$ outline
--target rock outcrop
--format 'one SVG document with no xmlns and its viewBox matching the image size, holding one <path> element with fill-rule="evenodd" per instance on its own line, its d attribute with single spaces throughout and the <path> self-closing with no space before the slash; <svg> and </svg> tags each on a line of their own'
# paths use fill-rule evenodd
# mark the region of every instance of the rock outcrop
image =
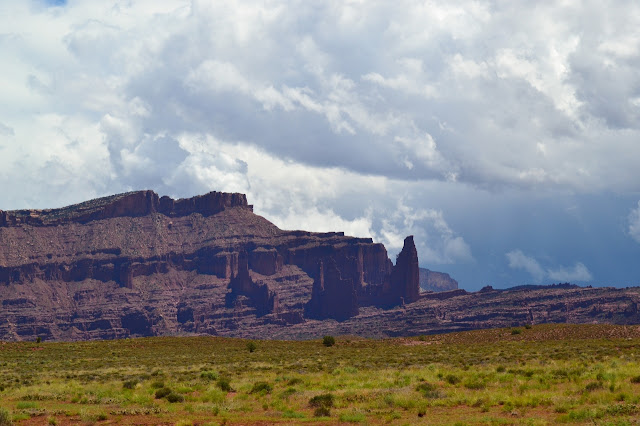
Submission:
<svg viewBox="0 0 640 426">
<path fill-rule="evenodd" d="M 394 267 L 383 245 L 374 243 L 371 239 L 347 237 L 342 233 L 315 233 L 303 231 L 284 231 L 254 213 L 243 194 L 211 193 L 191 198 L 175 200 L 146 190 L 100 198 L 60 209 L 0 211 L 0 299 L 5 307 L 0 314 L 0 338 L 30 339 L 37 335 L 45 338 L 66 339 L 114 338 L 132 335 L 195 332 L 222 334 L 242 328 L 257 321 L 284 325 L 304 322 L 309 318 L 345 320 L 358 314 L 360 306 L 390 307 L 416 299 L 417 256 L 412 239 L 401 255 L 402 260 Z"/>
<path fill-rule="evenodd" d="M 419 272 L 420 277 L 419 281 L 421 290 L 436 292 L 448 291 L 458 289 L 458 282 L 447 273 L 432 271 L 425 268 L 420 268 Z"/>
<path fill-rule="evenodd" d="M 413 237 L 408 236 L 394 266 L 383 245 L 366 238 L 347 237 L 342 233 L 320 233 L 282 230 L 254 213 L 243 194 L 213 193 L 181 200 L 158 196 L 153 191 L 140 191 L 93 200 L 60 209 L 0 211 L 0 340 L 33 340 L 37 337 L 62 340 L 119 338 L 137 336 L 193 333 L 258 338 L 309 338 L 324 334 L 353 334 L 377 337 L 431 333 L 543 322 L 608 322 L 620 324 L 640 324 L 640 289 L 582 288 L 569 285 L 498 290 L 488 288 L 473 294 L 460 289 L 433 293 L 420 293 L 418 259 Z"/>
<path fill-rule="evenodd" d="M 340 271 L 333 257 L 329 257 L 324 260 L 318 260 L 318 269 L 313 285 L 311 298 L 305 306 L 305 317 L 320 319 L 333 318 L 339 320 L 344 320 L 359 314 L 358 295 L 358 290 L 353 278 L 342 278 Z"/>
<path fill-rule="evenodd" d="M 391 273 L 389 291 L 391 295 L 391 300 L 398 304 L 411 303 L 417 301 L 420 293 L 419 280 L 419 271 L 417 250 L 414 243 L 413 236 L 407 236 L 404 241 L 404 245 L 402 250 L 397 257 L 396 264 Z"/>
</svg>

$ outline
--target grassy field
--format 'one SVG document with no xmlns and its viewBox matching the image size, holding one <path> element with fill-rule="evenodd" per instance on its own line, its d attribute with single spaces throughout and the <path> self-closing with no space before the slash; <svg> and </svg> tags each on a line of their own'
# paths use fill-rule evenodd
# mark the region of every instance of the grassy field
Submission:
<svg viewBox="0 0 640 426">
<path fill-rule="evenodd" d="M 528 424 L 637 424 L 640 416 L 640 328 L 602 325 L 542 325 L 536 326 L 386 340 L 368 340 L 352 337 L 338 337 L 334 346 L 324 346 L 321 338 L 314 341 L 253 341 L 214 337 L 169 337 L 69 343 L 0 343 L 0 425 L 9 424 L 194 424 L 348 424 Z"/>
</svg>

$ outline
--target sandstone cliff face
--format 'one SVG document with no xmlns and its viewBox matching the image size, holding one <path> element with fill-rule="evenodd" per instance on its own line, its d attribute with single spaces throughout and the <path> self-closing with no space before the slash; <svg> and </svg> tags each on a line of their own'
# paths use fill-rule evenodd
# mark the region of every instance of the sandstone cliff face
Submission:
<svg viewBox="0 0 640 426">
<path fill-rule="evenodd" d="M 438 292 L 453 290 L 458 289 L 458 283 L 455 279 L 451 278 L 449 274 L 430 270 L 425 268 L 419 268 L 420 284 L 420 288 L 427 291 Z"/>
<path fill-rule="evenodd" d="M 360 306 L 392 306 L 415 299 L 414 291 L 418 290 L 416 247 L 405 247 L 409 261 L 392 264 L 383 245 L 373 243 L 371 239 L 347 237 L 340 233 L 314 233 L 302 231 L 283 231 L 253 212 L 244 195 L 213 192 L 202 196 L 179 200 L 161 197 L 151 191 L 138 191 L 89 201 L 60 209 L 0 212 L 0 298 L 3 308 L 0 312 L 0 339 L 31 339 L 37 336 L 52 339 L 85 339 L 180 333 L 227 334 L 262 324 L 290 325 L 304 323 L 310 318 L 345 320 L 358 314 Z"/>
<path fill-rule="evenodd" d="M 456 290 L 420 294 L 417 252 L 412 237 L 407 238 L 394 266 L 383 245 L 366 238 L 347 237 L 343 234 L 284 231 L 254 213 L 243 194 L 212 193 L 184 200 L 161 198 L 151 191 L 140 191 L 94 200 L 57 210 L 0 211 L 0 340 L 66 339 L 96 339 L 154 335 L 199 333 L 254 338 L 314 338 L 324 334 L 352 334 L 375 337 L 409 335 L 548 322 L 640 324 L 640 289 L 585 288 L 566 286 L 523 288 L 501 291 L 488 288 L 476 293 Z"/>
</svg>

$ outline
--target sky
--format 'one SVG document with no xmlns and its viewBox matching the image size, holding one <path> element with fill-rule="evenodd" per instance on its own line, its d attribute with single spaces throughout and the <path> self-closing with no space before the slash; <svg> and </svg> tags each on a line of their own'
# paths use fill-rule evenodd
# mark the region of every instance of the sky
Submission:
<svg viewBox="0 0 640 426">
<path fill-rule="evenodd" d="M 308 1 L 0 0 L 0 209 L 55 208 L 110 194 L 143 189 L 181 198 L 217 191 L 246 193 L 255 211 L 285 230 L 338 231 L 384 243 L 392 260 L 401 249 L 405 235 L 414 235 L 422 267 L 449 273 L 467 290 L 565 282 L 597 286 L 640 286 L 640 4 L 636 1 L 368 1 L 346 0 Z"/>
</svg>

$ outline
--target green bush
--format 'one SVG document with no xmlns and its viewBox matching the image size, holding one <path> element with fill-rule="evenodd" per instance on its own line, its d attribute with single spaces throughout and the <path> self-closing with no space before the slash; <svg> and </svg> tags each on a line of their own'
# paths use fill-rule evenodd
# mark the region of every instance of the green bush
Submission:
<svg viewBox="0 0 640 426">
<path fill-rule="evenodd" d="M 522 331 L 523 330 L 515 328 L 517 329 L 512 329 L 511 332 L 512 335 L 518 335 L 522 333 Z"/>
<path fill-rule="evenodd" d="M 328 336 L 324 336 L 322 342 L 324 346 L 329 347 L 335 345 L 335 338 L 332 336 L 326 335 Z"/>
<path fill-rule="evenodd" d="M 292 386 L 299 384 L 303 384 L 304 383 L 302 379 L 297 377 L 290 379 L 287 383 L 287 385 Z"/>
<path fill-rule="evenodd" d="M 632 377 L 630 379 L 631 384 L 632 383 L 639 384 L 640 382 L 640 375 Z"/>
<path fill-rule="evenodd" d="M 7 426 L 12 425 L 12 420 L 11 415 L 8 410 L 4 408 L 0 408 L 0 426 Z"/>
<path fill-rule="evenodd" d="M 482 381 L 478 379 L 470 379 L 464 383 L 464 385 L 467 389 L 474 390 L 480 390 L 485 388 L 486 384 Z"/>
<path fill-rule="evenodd" d="M 586 392 L 590 392 L 601 389 L 604 387 L 602 382 L 590 382 L 585 386 L 585 390 Z"/>
<path fill-rule="evenodd" d="M 123 388 L 126 389 L 134 389 L 138 383 L 138 380 L 136 379 L 132 379 L 123 382 Z"/>
<path fill-rule="evenodd" d="M 37 404 L 35 402 L 27 401 L 19 401 L 16 406 L 17 409 L 33 409 L 37 408 Z"/>
<path fill-rule="evenodd" d="M 159 389 L 155 392 L 155 398 L 158 399 L 164 398 L 171 394 L 172 392 L 173 391 L 169 388 L 164 387 Z"/>
<path fill-rule="evenodd" d="M 230 381 L 228 378 L 224 377 L 219 377 L 217 380 L 216 385 L 222 390 L 226 392 L 230 392 L 234 389 L 230 386 Z"/>
<path fill-rule="evenodd" d="M 269 393 L 271 392 L 273 388 L 272 387 L 269 383 L 262 381 L 258 382 L 256 382 L 253 386 L 250 392 L 251 393 Z"/>
<path fill-rule="evenodd" d="M 176 393 L 173 393 L 173 392 L 168 395 L 167 396 L 167 401 L 171 403 L 183 402 L 184 400 L 184 396 Z"/>
<path fill-rule="evenodd" d="M 353 412 L 349 413 L 342 413 L 339 418 L 341 422 L 358 423 L 367 421 L 366 420 L 366 418 L 364 414 L 359 412 Z"/>
<path fill-rule="evenodd" d="M 458 376 L 451 374 L 450 374 L 446 376 L 445 379 L 448 383 L 454 385 L 460 382 L 460 378 Z"/>
<path fill-rule="evenodd" d="M 317 407 L 314 411 L 314 416 L 317 417 L 326 417 L 330 416 L 330 408 L 328 407 L 320 406 L 322 407 Z"/>
<path fill-rule="evenodd" d="M 433 384 L 428 382 L 422 382 L 416 386 L 416 391 L 422 393 L 424 397 L 434 399 L 439 398 L 440 396 L 439 392 L 436 385 Z"/>
<path fill-rule="evenodd" d="M 255 342 L 251 341 L 246 344 L 246 346 L 247 350 L 251 353 L 253 353 L 257 348 L 257 346 Z"/>
<path fill-rule="evenodd" d="M 306 417 L 304 413 L 296 412 L 288 409 L 283 412 L 282 413 L 282 417 L 285 418 L 297 418 L 299 419 L 304 418 Z"/>
<path fill-rule="evenodd" d="M 218 375 L 216 372 L 210 371 L 203 371 L 200 376 L 202 379 L 209 380 L 213 381 L 218 379 Z"/>
<path fill-rule="evenodd" d="M 327 394 L 323 394 L 312 397 L 309 401 L 309 405 L 312 407 L 325 407 L 329 408 L 334 406 L 335 397 L 332 394 L 328 393 Z"/>
</svg>

